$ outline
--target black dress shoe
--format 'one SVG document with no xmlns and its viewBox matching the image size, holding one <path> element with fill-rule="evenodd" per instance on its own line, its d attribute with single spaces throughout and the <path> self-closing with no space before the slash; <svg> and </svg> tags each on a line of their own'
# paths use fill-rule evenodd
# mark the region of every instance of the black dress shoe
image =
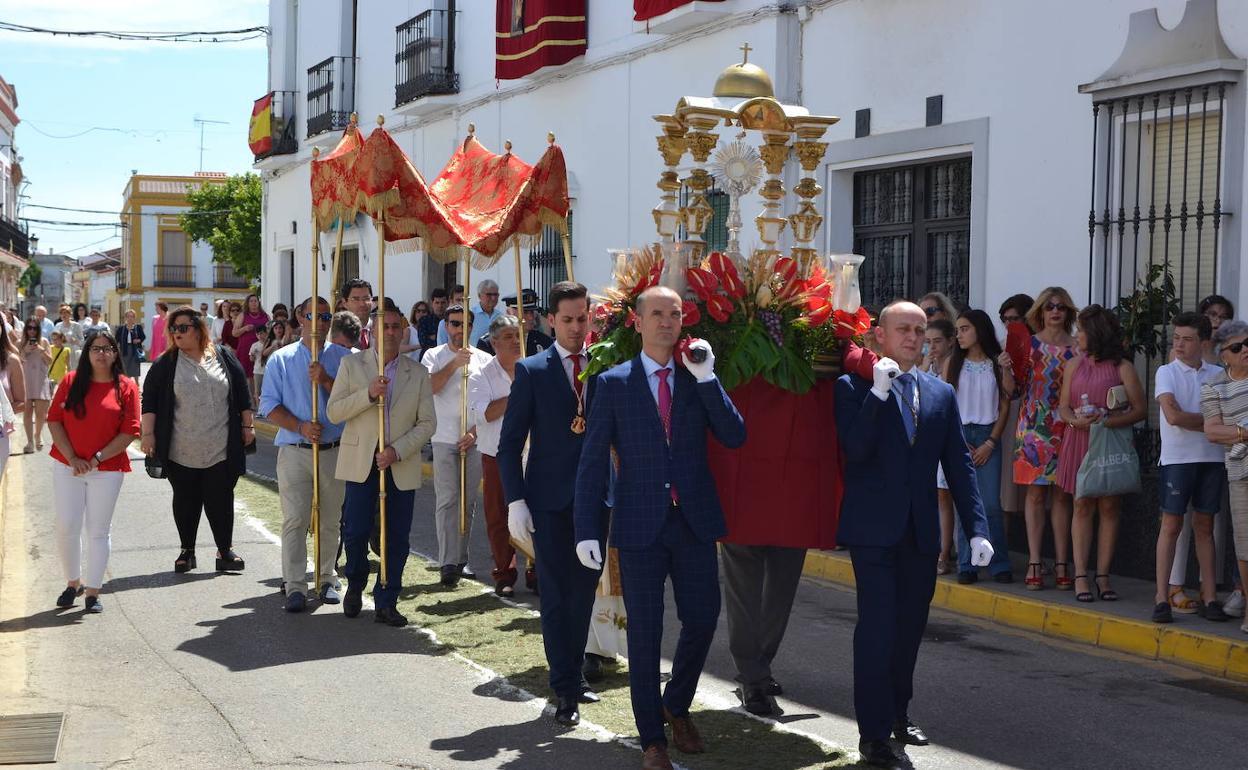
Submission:
<svg viewBox="0 0 1248 770">
<path fill-rule="evenodd" d="M 743 688 L 737 691 L 742 700 L 743 706 L 747 712 L 760 716 L 770 716 L 776 713 L 771 700 L 763 688 L 755 687 Z"/>
<path fill-rule="evenodd" d="M 899 770 L 905 766 L 901 757 L 893 750 L 888 741 L 882 740 L 863 740 L 859 742 L 859 751 L 862 756 L 862 763 L 875 767 L 889 768 L 891 770 Z"/>
<path fill-rule="evenodd" d="M 579 709 L 576 698 L 568 697 L 558 697 L 556 703 L 555 718 L 556 722 L 562 725 L 572 727 L 578 725 L 580 720 Z"/>
<path fill-rule="evenodd" d="M 957 583 L 964 585 L 975 584 L 979 578 L 978 572 L 959 572 L 957 578 Z"/>
<path fill-rule="evenodd" d="M 899 742 L 905 744 L 919 746 L 925 746 L 929 744 L 929 739 L 921 728 L 907 718 L 903 718 L 895 723 L 893 729 L 894 738 Z"/>
<path fill-rule="evenodd" d="M 582 683 L 577 699 L 580 704 L 597 703 L 601 701 L 600 696 L 586 683 Z"/>
<path fill-rule="evenodd" d="M 390 607 L 385 608 L 379 608 L 375 610 L 374 621 L 378 623 L 382 623 L 394 627 L 402 627 L 406 626 L 408 622 L 405 616 L 399 613 L 396 608 Z"/>
<path fill-rule="evenodd" d="M 780 684 L 773 678 L 768 677 L 765 687 L 765 693 L 770 696 L 775 697 L 779 697 L 783 695 L 783 690 Z"/>
<path fill-rule="evenodd" d="M 591 653 L 587 653 L 584 657 L 582 672 L 584 680 L 589 683 L 594 683 L 602 680 L 603 676 L 603 658 Z"/>
<path fill-rule="evenodd" d="M 343 608 L 344 616 L 348 618 L 355 618 L 360 614 L 362 607 L 362 588 L 353 588 L 349 587 L 343 599 Z"/>
<path fill-rule="evenodd" d="M 456 586 L 460 577 L 459 569 L 457 565 L 443 565 L 440 570 L 440 581 L 443 586 L 450 587 Z"/>
</svg>

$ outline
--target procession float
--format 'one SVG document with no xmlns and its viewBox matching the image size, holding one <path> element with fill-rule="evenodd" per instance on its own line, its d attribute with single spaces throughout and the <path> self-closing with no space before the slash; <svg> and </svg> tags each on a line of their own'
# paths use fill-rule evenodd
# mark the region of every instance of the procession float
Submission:
<svg viewBox="0 0 1248 770">
<path fill-rule="evenodd" d="M 778 102 L 768 73 L 748 60 L 748 43 L 742 61 L 723 70 L 710 97 L 681 97 L 672 113 L 654 116 L 661 130 L 656 142 L 664 167 L 657 184 L 662 195 L 652 213 L 659 241 L 643 249 L 614 252 L 613 284 L 603 292 L 593 314 L 596 330 L 586 377 L 638 355 L 641 340 L 633 328 L 637 295 L 655 285 L 669 286 L 683 296 L 686 335 L 709 341 L 716 352 L 716 373 L 746 422 L 747 440 L 741 448 L 729 450 L 709 440 L 709 456 L 729 530 L 727 543 L 825 549 L 834 547 L 841 492 L 841 461 L 833 411 L 834 379 L 845 371 L 861 371 L 869 378 L 873 357 L 859 346 L 872 320 L 861 304 L 857 273 L 863 257 L 847 253 L 822 257 L 815 243 L 824 217 L 819 213 L 820 186 L 815 176 L 828 145 L 819 140 L 838 117 L 813 115 L 804 107 Z M 703 235 L 714 213 L 705 196 L 713 185 L 729 194 L 728 237 L 724 251 L 708 251 Z M 745 251 L 741 245 L 741 201 L 760 185 L 761 210 L 754 219 L 758 245 Z M 791 191 L 786 191 L 782 175 L 790 155 L 795 156 L 803 174 Z M 782 251 L 781 238 L 787 228 L 792 247 Z M 747 142 L 752 135 L 761 139 L 757 147 Z M 715 129 L 735 132 L 725 139 Z"/>
</svg>

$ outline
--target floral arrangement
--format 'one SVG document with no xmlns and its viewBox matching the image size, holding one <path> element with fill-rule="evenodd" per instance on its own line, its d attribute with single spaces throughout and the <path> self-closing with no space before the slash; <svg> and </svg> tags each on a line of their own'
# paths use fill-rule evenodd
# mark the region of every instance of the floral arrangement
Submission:
<svg viewBox="0 0 1248 770">
<path fill-rule="evenodd" d="M 870 328 L 871 318 L 863 308 L 852 314 L 833 307 L 834 278 L 818 263 L 803 277 L 795 259 L 757 251 L 740 268 L 726 254 L 715 252 L 687 269 L 685 276 L 693 297 L 684 299 L 684 327 L 689 336 L 708 340 L 716 352 L 716 373 L 728 391 L 759 376 L 777 388 L 801 394 L 814 386 L 818 359 L 837 356 L 845 339 L 858 339 Z M 593 312 L 597 332 L 589 349 L 590 362 L 584 376 L 589 376 L 636 356 L 640 349 L 640 338 L 634 329 L 636 297 L 659 282 L 666 266 L 661 250 L 656 245 L 643 250 L 616 271 L 616 286 L 607 289 Z"/>
</svg>

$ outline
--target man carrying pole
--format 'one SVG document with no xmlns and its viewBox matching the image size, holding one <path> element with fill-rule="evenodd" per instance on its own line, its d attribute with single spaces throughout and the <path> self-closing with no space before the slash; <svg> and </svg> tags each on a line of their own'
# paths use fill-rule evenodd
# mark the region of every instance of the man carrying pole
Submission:
<svg viewBox="0 0 1248 770">
<path fill-rule="evenodd" d="M 286 594 L 285 610 L 300 613 L 306 606 L 307 533 L 311 522 L 314 494 L 319 505 L 319 558 L 313 587 L 325 604 L 339 603 L 333 570 L 344 490 L 342 483 L 327 473 L 314 473 L 314 453 L 329 463 L 336 462 L 342 425 L 324 420 L 326 402 L 343 358 L 349 351 L 333 344 L 320 345 L 319 360 L 312 353 L 318 331 L 328 328 L 331 315 L 326 300 L 318 297 L 316 304 L 309 298 L 295 310 L 301 321 L 301 344 L 280 347 L 268 359 L 258 412 L 280 428 L 273 443 L 278 447 L 277 473 L 283 516 L 282 534 L 283 583 Z M 318 394 L 315 405 L 311 397 L 314 383 Z"/>
<path fill-rule="evenodd" d="M 433 457 L 439 560 L 442 584 L 453 587 L 465 573 L 468 559 L 468 533 L 473 512 L 477 506 L 482 470 L 480 454 L 476 447 L 476 412 L 470 408 L 467 430 L 463 429 L 461 385 L 465 366 L 469 375 L 476 375 L 490 360 L 489 356 L 464 344 L 466 327 L 471 312 L 459 304 L 448 308 L 446 314 L 449 342 L 430 349 L 421 361 L 430 373 L 438 428 L 433 436 Z M 461 460 L 463 464 L 464 505 L 469 527 L 461 530 Z"/>
<path fill-rule="evenodd" d="M 343 360 L 327 405 L 328 418 L 342 422 L 344 447 L 337 458 L 336 477 L 346 482 L 343 535 L 348 585 L 343 602 L 344 616 L 356 618 L 362 608 L 362 593 L 369 574 L 367 547 L 381 488 L 384 483 L 387 505 L 384 521 L 384 572 L 379 573 L 373 594 L 376 610 L 374 621 L 401 628 L 408 621 L 396 610 L 403 572 L 409 552 L 409 537 L 416 489 L 421 486 L 422 468 L 420 449 L 433 434 L 435 417 L 430 379 L 424 368 L 399 352 L 400 343 L 406 332 L 402 312 L 386 297 L 378 320 L 381 327 L 377 348 L 352 354 Z M 380 403 L 383 410 L 384 435 L 380 434 L 376 412 Z M 376 375 L 378 357 L 382 356 L 383 375 Z"/>
</svg>

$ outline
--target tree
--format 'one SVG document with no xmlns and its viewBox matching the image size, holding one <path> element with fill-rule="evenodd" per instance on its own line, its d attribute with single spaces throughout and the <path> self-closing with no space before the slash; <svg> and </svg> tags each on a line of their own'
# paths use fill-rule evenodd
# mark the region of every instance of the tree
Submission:
<svg viewBox="0 0 1248 770">
<path fill-rule="evenodd" d="M 33 292 L 33 288 L 41 284 L 42 275 L 41 267 L 31 260 L 19 278 L 17 286 L 29 297 Z"/>
<path fill-rule="evenodd" d="M 215 262 L 231 265 L 238 274 L 249 279 L 259 278 L 261 268 L 261 220 L 262 186 L 258 175 L 250 173 L 229 177 L 223 184 L 207 183 L 187 195 L 191 210 L 179 216 L 182 228 L 192 240 L 205 242 L 213 248 Z"/>
</svg>

